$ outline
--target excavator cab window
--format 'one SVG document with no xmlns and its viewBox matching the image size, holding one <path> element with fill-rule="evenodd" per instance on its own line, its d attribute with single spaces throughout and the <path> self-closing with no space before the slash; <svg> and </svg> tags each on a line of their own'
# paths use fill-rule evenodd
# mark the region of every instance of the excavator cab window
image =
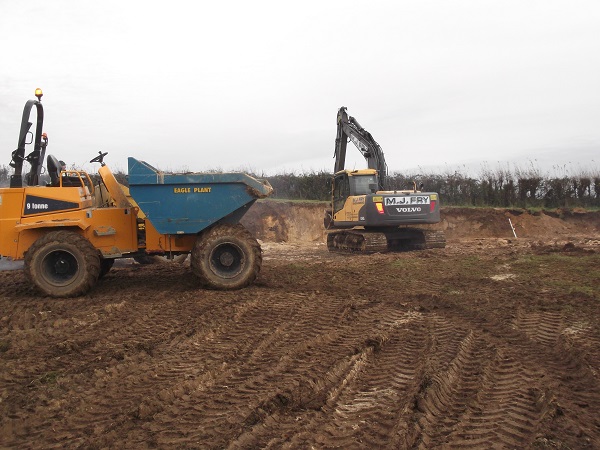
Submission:
<svg viewBox="0 0 600 450">
<path fill-rule="evenodd" d="M 365 195 L 377 192 L 378 183 L 376 174 L 372 174 L 370 175 L 366 175 L 352 176 L 350 185 L 351 195 Z"/>
<path fill-rule="evenodd" d="M 345 173 L 335 176 L 334 180 L 333 193 L 333 205 L 334 213 L 343 209 L 346 200 L 350 194 L 350 184 L 348 175 Z"/>
</svg>

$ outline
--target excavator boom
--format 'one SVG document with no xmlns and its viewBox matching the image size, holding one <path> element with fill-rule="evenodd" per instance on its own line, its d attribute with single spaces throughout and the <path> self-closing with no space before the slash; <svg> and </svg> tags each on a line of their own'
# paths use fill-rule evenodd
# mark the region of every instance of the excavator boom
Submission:
<svg viewBox="0 0 600 450">
<path fill-rule="evenodd" d="M 334 174 L 345 169 L 346 149 L 348 140 L 352 141 L 365 158 L 369 169 L 373 169 L 377 171 L 379 182 L 379 190 L 385 190 L 387 171 L 387 166 L 381 146 L 377 143 L 370 133 L 363 128 L 354 117 L 348 115 L 346 111 L 346 107 L 341 107 L 338 112 L 337 119 L 337 134 L 335 144 L 335 161 Z"/>
</svg>

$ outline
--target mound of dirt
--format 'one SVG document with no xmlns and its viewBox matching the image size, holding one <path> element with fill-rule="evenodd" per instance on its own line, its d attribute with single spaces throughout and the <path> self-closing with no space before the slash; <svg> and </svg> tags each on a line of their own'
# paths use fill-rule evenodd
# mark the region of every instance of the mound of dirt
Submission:
<svg viewBox="0 0 600 450">
<path fill-rule="evenodd" d="M 328 206 L 323 202 L 296 202 L 265 200 L 256 202 L 242 219 L 242 224 L 258 239 L 269 242 L 284 242 L 288 243 L 307 242 L 325 242 L 326 234 L 323 224 L 324 209 Z"/>
<path fill-rule="evenodd" d="M 531 238 L 543 240 L 597 235 L 600 230 L 600 211 L 592 212 L 580 209 L 568 210 L 564 209 L 537 211 L 533 212 L 520 209 L 444 207 L 441 211 L 441 223 L 429 227 L 445 231 L 447 240 L 482 238 L 515 238 Z M 326 235 L 323 225 L 323 211 L 328 207 L 326 202 L 288 202 L 269 200 L 256 202 L 241 222 L 261 241 L 293 243 L 303 242 L 312 243 L 325 241 Z"/>
</svg>

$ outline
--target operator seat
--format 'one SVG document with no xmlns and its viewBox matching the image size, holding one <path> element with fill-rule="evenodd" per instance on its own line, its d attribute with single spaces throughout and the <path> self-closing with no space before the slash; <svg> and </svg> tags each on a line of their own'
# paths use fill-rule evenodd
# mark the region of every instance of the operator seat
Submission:
<svg viewBox="0 0 600 450">
<path fill-rule="evenodd" d="M 47 168 L 51 183 L 49 184 L 52 186 L 60 186 L 59 178 L 61 166 L 57 158 L 52 155 L 47 155 Z"/>
</svg>

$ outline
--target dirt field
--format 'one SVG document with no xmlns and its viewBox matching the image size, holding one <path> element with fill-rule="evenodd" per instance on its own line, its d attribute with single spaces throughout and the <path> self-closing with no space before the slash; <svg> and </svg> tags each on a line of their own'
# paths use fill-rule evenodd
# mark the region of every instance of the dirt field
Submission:
<svg viewBox="0 0 600 450">
<path fill-rule="evenodd" d="M 0 448 L 130 448 L 192 449 L 197 448 L 393 448 L 410 449 L 453 448 L 466 449 L 512 448 L 569 449 L 600 448 L 600 213 L 557 211 L 532 215 L 522 211 L 445 209 L 440 227 L 447 231 L 447 249 L 403 253 L 346 256 L 328 253 L 322 241 L 321 206 L 263 202 L 254 206 L 243 222 L 263 243 L 263 268 L 256 285 L 237 292 L 200 290 L 185 262 L 144 266 L 126 262 L 116 265 L 87 297 L 66 300 L 41 297 L 25 282 L 22 270 L 0 271 Z M 509 217 L 519 238 L 514 239 Z"/>
</svg>

